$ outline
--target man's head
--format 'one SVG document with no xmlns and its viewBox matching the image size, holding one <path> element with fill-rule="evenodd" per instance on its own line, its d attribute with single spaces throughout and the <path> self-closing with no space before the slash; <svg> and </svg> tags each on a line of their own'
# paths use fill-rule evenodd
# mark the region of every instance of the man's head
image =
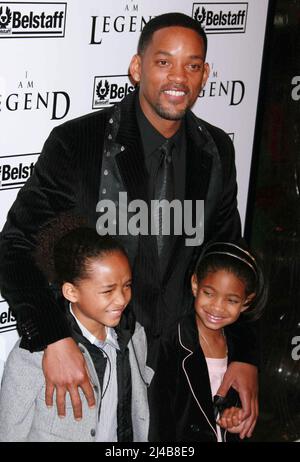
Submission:
<svg viewBox="0 0 300 462">
<path fill-rule="evenodd" d="M 171 135 L 180 126 L 180 121 L 186 112 L 195 102 L 209 75 L 209 65 L 205 63 L 206 49 L 206 36 L 199 23 L 186 15 L 179 13 L 169 13 L 157 17 L 148 22 L 143 31 L 138 46 L 138 53 L 132 59 L 130 66 L 130 71 L 133 78 L 139 85 L 140 89 L 139 94 L 141 107 L 146 116 L 159 131 L 166 136 Z"/>
<path fill-rule="evenodd" d="M 137 50 L 139 55 L 142 55 L 147 47 L 151 41 L 153 34 L 157 31 L 163 28 L 176 26 L 181 27 L 187 28 L 193 30 L 203 39 L 205 54 L 204 59 L 207 51 L 207 37 L 205 32 L 200 23 L 189 16 L 181 13 L 173 12 L 175 13 L 168 13 L 157 16 L 149 21 L 144 27 L 142 31 L 139 39 L 138 46 Z"/>
</svg>

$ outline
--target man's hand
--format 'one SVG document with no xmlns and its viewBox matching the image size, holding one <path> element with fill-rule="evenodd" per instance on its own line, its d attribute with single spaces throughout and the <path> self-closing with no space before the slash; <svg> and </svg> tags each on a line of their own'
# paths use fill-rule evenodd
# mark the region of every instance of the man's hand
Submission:
<svg viewBox="0 0 300 462">
<path fill-rule="evenodd" d="M 78 389 L 79 386 L 85 394 L 89 407 L 95 407 L 95 400 L 94 393 L 88 375 L 84 358 L 77 345 L 73 339 L 69 337 L 58 341 L 52 344 L 48 345 L 44 352 L 42 365 L 46 383 L 46 391 L 45 400 L 47 406 L 53 407 L 53 393 L 56 388 L 56 401 L 58 416 L 65 417 L 65 402 L 66 392 L 69 392 L 73 408 L 74 418 L 79 421 L 82 417 L 82 405 Z"/>
<path fill-rule="evenodd" d="M 244 427 L 240 434 L 240 438 L 242 439 L 246 436 L 251 438 L 258 416 L 258 385 L 257 368 L 254 366 L 247 363 L 237 362 L 232 362 L 229 366 L 225 374 L 221 385 L 217 393 L 217 395 L 225 396 L 231 386 L 238 392 L 242 405 L 242 420 L 244 423 Z"/>
</svg>

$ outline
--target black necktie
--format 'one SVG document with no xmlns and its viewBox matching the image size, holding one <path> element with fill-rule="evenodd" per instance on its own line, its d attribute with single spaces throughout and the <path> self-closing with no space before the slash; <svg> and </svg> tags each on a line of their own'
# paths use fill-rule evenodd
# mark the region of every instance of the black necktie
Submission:
<svg viewBox="0 0 300 462">
<path fill-rule="evenodd" d="M 154 199 L 158 201 L 166 200 L 169 204 L 174 198 L 174 174 L 172 157 L 173 143 L 168 140 L 159 148 L 161 153 L 160 164 L 157 172 L 154 190 Z M 162 234 L 169 230 L 167 230 L 165 225 L 167 220 L 171 218 L 171 214 L 169 212 L 169 207 L 164 208 L 162 204 L 159 208 L 155 208 L 154 213 L 154 219 L 157 236 L 157 245 L 159 258 L 164 268 L 166 260 L 168 256 L 171 244 L 170 234 L 172 234 L 173 225 L 170 222 L 170 231 L 166 234 Z M 163 222 L 163 215 L 165 219 Z"/>
</svg>

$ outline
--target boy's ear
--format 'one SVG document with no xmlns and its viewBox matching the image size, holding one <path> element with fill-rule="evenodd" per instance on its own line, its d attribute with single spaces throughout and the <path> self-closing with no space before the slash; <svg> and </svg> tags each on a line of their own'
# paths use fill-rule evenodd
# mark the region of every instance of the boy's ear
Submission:
<svg viewBox="0 0 300 462">
<path fill-rule="evenodd" d="M 197 278 L 195 274 L 193 274 L 191 278 L 191 285 L 193 296 L 195 297 L 197 296 L 198 288 L 198 283 Z"/>
<path fill-rule="evenodd" d="M 62 285 L 62 293 L 65 298 L 69 301 L 73 303 L 76 303 L 78 299 L 77 289 L 72 283 L 66 282 Z"/>
<path fill-rule="evenodd" d="M 241 310 L 241 312 L 242 312 L 248 309 L 256 295 L 255 293 L 251 293 L 246 299 Z"/>
</svg>

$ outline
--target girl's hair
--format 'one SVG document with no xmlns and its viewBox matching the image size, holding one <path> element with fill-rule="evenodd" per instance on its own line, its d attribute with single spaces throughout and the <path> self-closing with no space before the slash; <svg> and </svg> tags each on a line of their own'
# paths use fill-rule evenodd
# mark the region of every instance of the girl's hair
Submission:
<svg viewBox="0 0 300 462">
<path fill-rule="evenodd" d="M 255 296 L 249 304 L 247 311 L 243 313 L 249 320 L 257 320 L 261 315 L 267 300 L 267 287 L 261 265 L 258 261 L 257 257 L 254 257 L 245 247 L 233 242 L 211 242 L 204 247 L 197 261 L 194 272 L 198 282 L 204 279 L 209 273 L 213 273 L 220 270 L 225 270 L 233 274 L 245 284 L 245 293 L 246 297 L 255 292 Z"/>
<path fill-rule="evenodd" d="M 37 264 L 46 275 L 50 283 L 55 283 L 61 286 L 65 282 L 75 283 L 82 279 L 88 277 L 91 261 L 95 258 L 100 258 L 115 252 L 120 252 L 127 256 L 126 252 L 120 243 L 114 238 L 110 236 L 100 236 L 95 229 L 87 226 L 83 218 L 68 214 L 62 214 L 44 225 L 37 237 L 37 243 L 35 257 Z"/>
</svg>

